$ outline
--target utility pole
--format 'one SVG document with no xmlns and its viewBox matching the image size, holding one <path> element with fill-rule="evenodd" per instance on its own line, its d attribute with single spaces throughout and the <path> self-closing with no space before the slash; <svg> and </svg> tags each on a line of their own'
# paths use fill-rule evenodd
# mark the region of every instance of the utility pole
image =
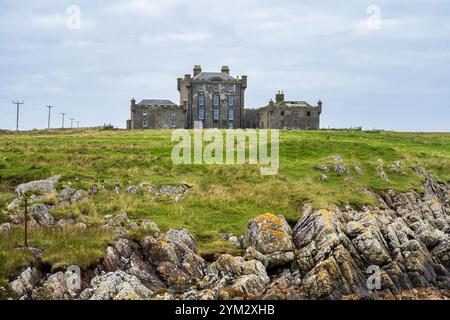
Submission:
<svg viewBox="0 0 450 320">
<path fill-rule="evenodd" d="M 20 105 L 23 105 L 24 103 L 24 101 L 20 102 L 16 101 L 14 101 L 11 103 L 16 104 L 17 108 L 17 112 L 16 125 L 16 131 L 19 131 L 19 109 Z"/>
<path fill-rule="evenodd" d="M 46 106 L 48 109 L 48 130 L 50 129 L 50 125 L 51 113 L 51 109 L 55 107 L 53 106 Z"/>
<path fill-rule="evenodd" d="M 76 119 L 72 118 L 70 119 L 71 121 L 71 129 L 73 129 L 73 121 Z"/>
<path fill-rule="evenodd" d="M 80 121 L 76 121 L 77 125 L 77 128 L 79 128 Z"/>
<path fill-rule="evenodd" d="M 67 113 L 60 113 L 62 116 L 62 129 L 64 129 L 64 123 L 65 115 L 67 115 Z"/>
</svg>

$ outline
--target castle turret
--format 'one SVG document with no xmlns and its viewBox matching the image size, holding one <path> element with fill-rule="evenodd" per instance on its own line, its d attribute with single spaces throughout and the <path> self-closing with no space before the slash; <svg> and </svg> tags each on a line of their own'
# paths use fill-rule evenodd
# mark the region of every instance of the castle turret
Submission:
<svg viewBox="0 0 450 320">
<path fill-rule="evenodd" d="M 284 103 L 285 100 L 284 93 L 283 91 L 278 91 L 278 93 L 276 95 L 276 103 Z"/>
<path fill-rule="evenodd" d="M 318 111 L 320 115 L 322 111 L 322 102 L 323 101 L 319 100 L 317 105 L 318 107 Z"/>
<path fill-rule="evenodd" d="M 131 107 L 135 107 L 136 105 L 136 101 L 134 97 L 131 99 Z"/>
<path fill-rule="evenodd" d="M 222 66 L 221 71 L 221 72 L 229 75 L 230 74 L 230 70 L 228 66 Z"/>
<path fill-rule="evenodd" d="M 201 73 L 202 71 L 201 65 L 195 65 L 193 71 L 193 75 L 194 77 Z"/>
</svg>

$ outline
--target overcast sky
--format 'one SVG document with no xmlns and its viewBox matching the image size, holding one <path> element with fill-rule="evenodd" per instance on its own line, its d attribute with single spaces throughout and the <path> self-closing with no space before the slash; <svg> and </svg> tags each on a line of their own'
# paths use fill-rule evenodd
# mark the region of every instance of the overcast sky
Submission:
<svg viewBox="0 0 450 320">
<path fill-rule="evenodd" d="M 43 128 L 47 125 L 47 105 L 54 105 L 52 127 L 61 126 L 61 112 L 68 112 L 67 119 L 74 118 L 86 126 L 108 123 L 124 128 L 129 115 L 130 98 L 167 98 L 179 104 L 176 79 L 192 72 L 193 64 L 201 64 L 204 71 L 218 71 L 222 65 L 229 65 L 233 76 L 249 75 L 245 107 L 262 107 L 282 88 L 288 100 L 304 100 L 314 105 L 320 97 L 324 103 L 322 127 L 341 127 L 362 126 L 366 129 L 380 128 L 403 131 L 450 131 L 450 2 L 445 0 L 328 1 L 208 0 L 134 0 L 128 1 L 108 0 L 88 1 L 20 0 L 0 0 L 0 128 L 15 129 L 16 109 L 12 103 L 13 99 L 25 100 L 25 105 L 21 107 L 20 129 Z M 76 5 L 80 10 L 80 23 L 78 28 L 76 13 L 70 5 Z M 378 11 L 372 5 L 379 7 L 381 20 L 378 26 Z"/>
</svg>

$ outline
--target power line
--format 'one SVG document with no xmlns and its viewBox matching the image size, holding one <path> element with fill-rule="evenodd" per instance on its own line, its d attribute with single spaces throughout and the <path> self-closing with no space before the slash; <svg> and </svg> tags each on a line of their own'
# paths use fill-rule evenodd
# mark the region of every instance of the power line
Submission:
<svg viewBox="0 0 450 320">
<path fill-rule="evenodd" d="M 23 105 L 24 103 L 24 101 L 20 102 L 16 101 L 13 100 L 12 102 L 14 105 L 15 103 L 17 107 L 17 111 L 16 126 L 16 131 L 19 131 L 19 109 L 20 105 Z"/>
<path fill-rule="evenodd" d="M 62 116 L 62 129 L 64 129 L 64 123 L 65 115 L 67 115 L 67 113 L 60 113 Z"/>
<path fill-rule="evenodd" d="M 53 106 L 46 106 L 48 109 L 48 129 L 50 129 L 51 111 L 51 109 L 55 107 Z"/>
</svg>

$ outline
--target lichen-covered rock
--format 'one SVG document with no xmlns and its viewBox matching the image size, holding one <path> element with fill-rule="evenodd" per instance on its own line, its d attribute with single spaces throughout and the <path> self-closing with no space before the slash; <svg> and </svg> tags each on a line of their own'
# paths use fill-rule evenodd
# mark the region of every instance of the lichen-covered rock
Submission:
<svg viewBox="0 0 450 320">
<path fill-rule="evenodd" d="M 246 234 L 244 235 L 243 244 L 244 248 L 247 248 L 251 246 L 268 258 L 268 268 L 285 264 L 291 262 L 294 258 L 294 247 L 292 242 L 291 229 L 284 218 L 285 217 L 269 214 L 265 214 L 249 221 Z"/>
<path fill-rule="evenodd" d="M 59 176 L 55 176 L 45 180 L 41 180 L 35 181 L 30 182 L 19 185 L 15 190 L 18 195 L 23 195 L 28 192 L 34 191 L 38 191 L 42 193 L 47 194 L 56 191 L 54 184 L 59 180 Z"/>
<path fill-rule="evenodd" d="M 11 211 L 17 209 L 21 204 L 23 200 L 22 198 L 17 198 L 12 201 L 12 202 L 8 204 L 6 208 Z"/>
<path fill-rule="evenodd" d="M 108 246 L 106 250 L 106 254 L 102 264 L 102 269 L 106 272 L 112 272 L 120 270 L 125 272 L 128 274 L 136 276 L 146 287 L 153 291 L 155 291 L 166 288 L 165 284 L 156 276 L 155 269 L 147 260 L 146 262 L 139 244 L 126 239 L 120 239 L 112 246 Z"/>
<path fill-rule="evenodd" d="M 68 286 L 67 278 L 63 272 L 58 272 L 49 276 L 39 287 L 34 289 L 31 297 L 35 300 L 70 300 L 74 299 L 77 295 L 78 291 L 73 291 L 71 287 Z"/>
<path fill-rule="evenodd" d="M 150 220 L 143 220 L 141 224 L 141 227 L 145 230 L 151 232 L 160 232 L 160 230 L 156 223 Z"/>
<path fill-rule="evenodd" d="M 44 275 L 36 268 L 32 267 L 28 267 L 20 274 L 18 278 L 10 283 L 10 287 L 13 294 L 17 297 L 21 297 L 25 295 L 30 295 L 35 286 L 40 282 Z"/>
<path fill-rule="evenodd" d="M 293 231 L 293 238 L 297 251 L 295 261 L 299 274 L 291 279 L 299 282 L 302 293 L 305 297 L 318 299 L 323 298 L 339 299 L 345 297 L 363 297 L 375 295 L 367 283 L 372 268 L 379 268 L 381 288 L 376 293 L 386 298 L 396 296 L 406 290 L 421 288 L 431 288 L 438 291 L 450 289 L 450 274 L 448 266 L 450 247 L 449 241 L 448 210 L 442 202 L 435 197 L 423 198 L 415 192 L 397 194 L 391 191 L 382 197 L 387 201 L 381 206 L 389 209 L 369 208 L 358 212 L 350 210 L 342 212 L 335 207 L 328 210 L 310 211 L 304 213 Z M 294 296 L 300 292 L 293 290 L 289 293 Z"/>
<path fill-rule="evenodd" d="M 62 201 L 70 201 L 70 199 L 74 194 L 76 191 L 76 190 L 68 186 L 64 186 L 62 191 L 58 194 L 58 198 Z"/>
<path fill-rule="evenodd" d="M 184 290 L 197 282 L 203 277 L 205 262 L 201 257 L 196 254 L 196 245 L 195 238 L 185 230 L 178 230 L 172 229 L 156 238 L 152 237 L 147 237 L 141 241 L 141 245 L 145 258 L 156 268 L 158 276 L 171 290 L 178 291 Z"/>
<path fill-rule="evenodd" d="M 148 299 L 153 295 L 152 291 L 142 284 L 140 280 L 136 276 L 130 275 L 122 271 L 115 272 L 112 272 L 94 277 L 91 281 L 91 287 L 83 291 L 80 295 L 80 299 L 85 300 L 143 300 Z"/>
<path fill-rule="evenodd" d="M 221 255 L 218 260 L 211 264 L 207 269 L 205 273 L 206 275 L 204 279 L 209 285 L 209 287 L 216 291 L 224 290 L 228 289 L 230 293 L 232 292 L 237 295 L 243 295 L 254 294 L 262 292 L 266 286 L 270 281 L 264 266 L 260 261 L 254 260 L 247 261 L 240 257 L 234 257 L 230 255 Z"/>
</svg>

